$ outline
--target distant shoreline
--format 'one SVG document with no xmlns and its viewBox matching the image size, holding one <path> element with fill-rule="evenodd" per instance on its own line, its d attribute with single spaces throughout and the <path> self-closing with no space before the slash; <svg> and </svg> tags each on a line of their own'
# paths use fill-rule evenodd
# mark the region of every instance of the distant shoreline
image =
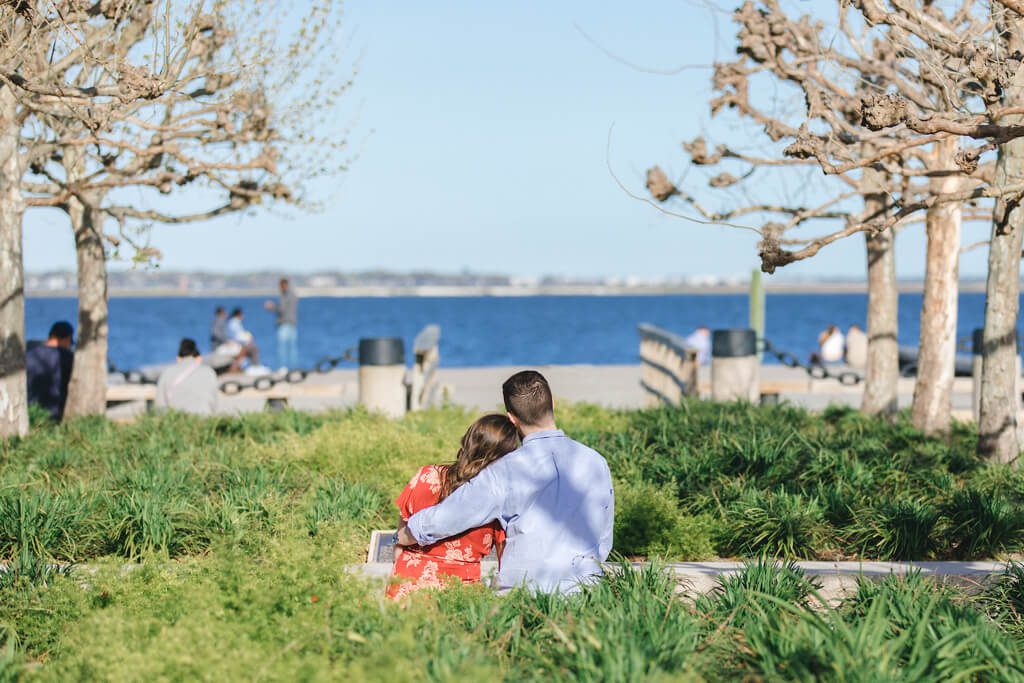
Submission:
<svg viewBox="0 0 1024 683">
<path fill-rule="evenodd" d="M 318 288 L 295 287 L 300 297 L 348 298 L 429 297 L 531 297 L 554 296 L 654 296 L 677 295 L 732 295 L 749 293 L 749 284 L 711 286 L 625 286 L 603 285 L 477 286 L 365 286 Z M 202 290 L 156 287 L 152 288 L 112 288 L 109 296 L 119 298 L 160 298 L 169 297 L 192 298 L 252 297 L 272 297 L 277 295 L 276 289 L 254 289 L 233 288 Z M 765 289 L 768 294 L 793 294 L 814 295 L 866 293 L 866 283 L 850 282 L 765 282 Z M 31 298 L 76 298 L 76 289 L 50 290 L 28 290 L 25 295 Z M 985 293 L 985 281 L 967 281 L 960 284 L 961 293 Z M 898 284 L 900 293 L 920 293 L 924 287 L 922 281 L 906 281 Z"/>
</svg>

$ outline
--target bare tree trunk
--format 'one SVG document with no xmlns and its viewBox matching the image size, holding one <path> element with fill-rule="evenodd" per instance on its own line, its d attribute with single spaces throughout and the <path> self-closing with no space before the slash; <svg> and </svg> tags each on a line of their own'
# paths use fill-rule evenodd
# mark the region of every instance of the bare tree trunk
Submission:
<svg viewBox="0 0 1024 683">
<path fill-rule="evenodd" d="M 1018 311 L 1022 234 L 1024 230 L 1024 210 L 1018 196 L 1000 197 L 995 206 L 989 251 L 981 377 L 978 454 L 990 462 L 1016 463 L 1020 452 L 1017 429 L 1020 398 L 1015 391 L 1018 369 L 1016 330 Z M 1000 188 L 1024 181 L 1024 139 L 1018 138 L 999 146 L 994 186 Z M 1003 95 L 1003 105 L 1009 107 L 1024 106 L 1024 70 L 1017 69 Z M 1006 34 L 1010 36 L 1009 49 L 1021 49 L 1024 32 L 1024 21 L 1012 12 L 1005 12 Z M 1024 125 L 1024 115 L 1005 116 L 999 123 L 1007 125 Z"/>
<path fill-rule="evenodd" d="M 21 192 L 22 168 L 19 148 L 20 126 L 17 120 L 16 102 L 10 88 L 0 85 L 0 438 L 27 434 L 28 428 L 27 390 L 25 371 L 23 263 L 22 256 L 22 219 L 24 211 L 24 202 Z"/>
<path fill-rule="evenodd" d="M 78 290 L 78 319 L 77 342 L 64 419 L 88 415 L 104 415 L 106 408 L 107 361 L 108 351 L 108 291 L 106 261 L 101 232 L 101 219 L 95 210 L 77 198 L 71 198 L 68 209 L 76 245 Z"/>
<path fill-rule="evenodd" d="M 947 433 L 951 425 L 951 396 L 955 373 L 956 335 L 958 308 L 958 270 L 962 217 L 962 204 L 949 203 L 930 208 L 926 216 L 927 254 L 916 379 L 911 416 L 912 425 L 931 435 Z M 955 169 L 954 156 L 958 147 L 956 137 L 936 143 L 931 168 L 941 170 Z M 949 194 L 960 189 L 960 179 L 954 174 L 932 180 L 930 190 L 935 195 Z"/>
<path fill-rule="evenodd" d="M 878 233 L 866 232 L 868 304 L 867 318 L 868 354 L 861 411 L 873 415 L 890 415 L 898 411 L 897 386 L 899 377 L 897 332 L 898 292 L 896 278 L 894 248 L 894 232 L 890 229 Z M 865 193 L 865 212 L 868 217 L 884 211 L 887 197 L 881 189 L 884 185 L 884 174 L 872 169 L 865 169 L 862 181 L 867 191 L 878 190 L 875 194 Z"/>
</svg>

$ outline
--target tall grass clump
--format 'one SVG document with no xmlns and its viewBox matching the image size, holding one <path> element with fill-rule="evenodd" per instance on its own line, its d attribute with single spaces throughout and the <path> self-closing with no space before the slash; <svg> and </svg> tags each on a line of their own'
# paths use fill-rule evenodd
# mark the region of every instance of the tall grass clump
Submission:
<svg viewBox="0 0 1024 683">
<path fill-rule="evenodd" d="M 92 541 L 92 516 L 94 512 L 94 502 L 89 495 L 69 488 L 59 493 L 48 490 L 38 484 L 32 489 L 9 489 L 0 494 L 0 557 L 9 557 L 17 555 L 23 558 L 31 556 L 53 561 L 73 562 L 80 557 L 79 548 L 88 549 Z"/>
<path fill-rule="evenodd" d="M 800 558 L 813 557 L 825 548 L 829 530 L 824 518 L 824 512 L 817 498 L 779 489 L 772 491 L 755 490 L 750 490 L 726 509 L 727 531 L 722 543 L 731 553 L 748 556 L 768 555 L 786 558 Z"/>
<path fill-rule="evenodd" d="M 536 613 L 534 628 L 525 626 L 516 639 L 514 665 L 520 674 L 512 676 L 559 681 L 599 681 L 622 682 L 684 676 L 697 670 L 700 658 L 695 654 L 705 635 L 703 625 L 675 595 L 675 581 L 671 575 L 655 564 L 636 569 L 627 564 L 619 567 L 603 580 L 566 599 L 558 596 L 520 595 L 518 605 L 522 611 Z M 551 601 L 565 603 L 563 609 L 550 605 Z"/>
<path fill-rule="evenodd" d="M 1024 509 L 1009 498 L 999 493 L 986 492 L 971 486 L 954 492 L 951 499 L 943 508 L 949 523 L 947 538 L 952 553 L 955 557 L 964 559 L 979 556 L 991 556 L 997 553 L 1018 549 L 1024 536 Z"/>
<path fill-rule="evenodd" d="M 857 512 L 849 528 L 855 546 L 863 557 L 874 557 L 881 560 L 910 560 L 926 558 L 932 555 L 938 543 L 935 535 L 940 513 L 934 504 L 914 498 L 906 498 L 878 502 Z"/>
<path fill-rule="evenodd" d="M 307 528 L 311 536 L 315 536 L 323 523 L 346 520 L 364 524 L 380 516 L 386 504 L 386 498 L 379 491 L 360 483 L 351 483 L 336 479 L 331 479 L 322 483 L 316 488 L 312 502 L 306 515 Z"/>
<path fill-rule="evenodd" d="M 877 681 L 1020 680 L 1024 670 L 1019 645 L 978 610 L 956 602 L 952 593 L 915 573 L 906 577 L 890 577 L 878 582 L 863 580 L 856 595 L 839 609 L 816 610 L 770 595 L 752 604 L 742 630 L 744 648 L 729 649 L 729 642 L 717 644 L 722 648 L 721 671 L 730 676 L 761 680 L 842 681 Z"/>
<path fill-rule="evenodd" d="M 757 616 L 766 608 L 774 608 L 774 601 L 804 607 L 808 606 L 821 586 L 820 582 L 807 576 L 804 570 L 791 561 L 781 563 L 763 557 L 756 560 L 745 562 L 743 568 L 735 574 L 724 574 L 717 577 L 715 587 L 707 594 L 697 597 L 695 604 L 696 610 L 718 623 L 741 627 Z"/>
<path fill-rule="evenodd" d="M 978 602 L 987 613 L 1020 640 L 1024 640 L 1024 564 L 1018 561 L 1014 561 L 1007 564 L 1002 574 L 982 591 L 977 597 Z"/>
</svg>

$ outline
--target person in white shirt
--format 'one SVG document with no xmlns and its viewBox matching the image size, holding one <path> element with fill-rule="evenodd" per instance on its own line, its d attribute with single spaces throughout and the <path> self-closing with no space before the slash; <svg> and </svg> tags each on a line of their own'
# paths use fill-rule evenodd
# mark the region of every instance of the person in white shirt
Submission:
<svg viewBox="0 0 1024 683">
<path fill-rule="evenodd" d="M 212 368 L 203 363 L 195 341 L 189 338 L 183 338 L 180 343 L 176 364 L 164 370 L 158 380 L 155 404 L 158 409 L 170 410 L 199 415 L 211 415 L 217 410 L 219 390 L 216 374 Z"/>
<path fill-rule="evenodd" d="M 687 346 L 697 351 L 697 361 L 698 365 L 706 365 L 710 363 L 711 357 L 711 334 L 709 328 L 701 326 L 684 339 Z"/>
<path fill-rule="evenodd" d="M 868 339 L 866 334 L 858 325 L 854 324 L 849 327 L 845 342 L 846 348 L 845 355 L 846 363 L 854 368 L 861 369 L 865 369 L 867 365 L 867 355 Z"/>
<path fill-rule="evenodd" d="M 845 337 L 836 325 L 830 325 L 818 336 L 819 351 L 813 354 L 811 358 L 812 364 L 833 363 L 843 362 L 845 346 Z"/>
<path fill-rule="evenodd" d="M 226 327 L 227 334 L 229 341 L 237 343 L 241 349 L 229 371 L 240 372 L 244 363 L 248 358 L 252 365 L 259 366 L 259 347 L 255 344 L 253 334 L 245 329 L 243 322 L 244 315 L 241 308 L 234 308 L 230 315 Z"/>
</svg>

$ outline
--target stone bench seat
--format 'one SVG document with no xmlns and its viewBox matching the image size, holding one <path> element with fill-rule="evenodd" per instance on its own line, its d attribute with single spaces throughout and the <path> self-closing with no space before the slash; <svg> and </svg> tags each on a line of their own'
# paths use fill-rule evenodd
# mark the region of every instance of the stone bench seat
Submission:
<svg viewBox="0 0 1024 683">
<path fill-rule="evenodd" d="M 796 565 L 802 568 L 808 577 L 817 580 L 821 585 L 819 596 L 832 606 L 855 593 L 859 579 L 879 580 L 891 575 L 903 576 L 917 572 L 969 592 L 977 591 L 1005 571 L 1007 563 L 995 560 L 973 561 L 797 561 Z M 737 573 L 743 569 L 744 562 L 718 559 L 717 561 L 664 563 L 665 570 L 674 573 L 680 592 L 692 595 L 708 593 L 714 588 L 719 577 Z M 347 567 L 349 571 L 370 578 L 384 580 L 391 575 L 394 551 L 391 541 L 394 530 L 374 530 L 371 535 L 366 564 Z M 498 566 L 494 553 L 481 563 L 482 576 L 489 577 L 496 573 Z M 616 571 L 618 564 L 609 562 L 605 566 L 607 572 Z M 646 562 L 632 562 L 633 567 L 645 566 Z"/>
</svg>

